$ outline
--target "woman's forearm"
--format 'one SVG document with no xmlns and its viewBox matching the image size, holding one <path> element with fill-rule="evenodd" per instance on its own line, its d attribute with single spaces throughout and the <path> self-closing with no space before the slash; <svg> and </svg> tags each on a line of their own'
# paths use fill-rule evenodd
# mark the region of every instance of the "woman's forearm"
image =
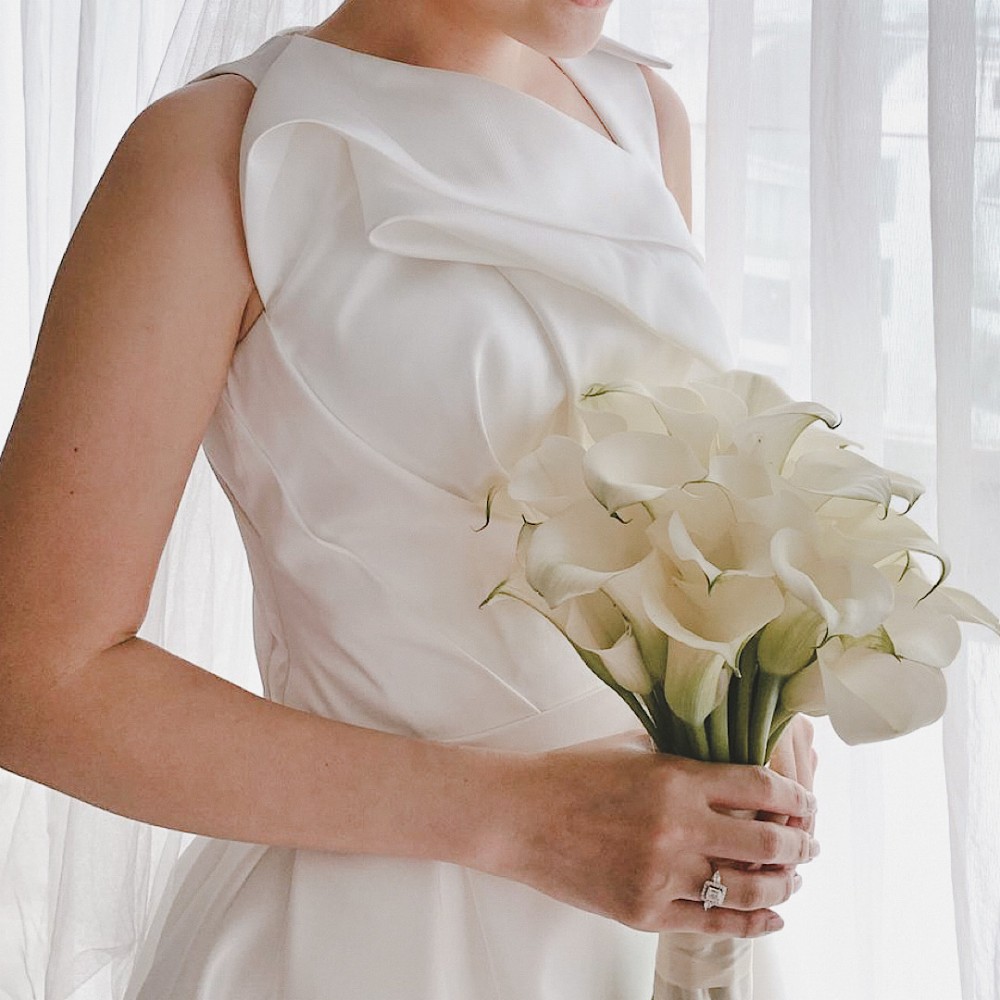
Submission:
<svg viewBox="0 0 1000 1000">
<path fill-rule="evenodd" d="M 58 687 L 43 694 L 29 684 L 17 685 L 17 664 L 1 664 L 6 689 L 0 721 L 0 766 L 110 811 L 162 827 L 239 841 L 343 852 L 433 858 L 481 867 L 497 811 L 495 792 L 515 755 L 482 748 L 435 743 L 344 724 L 263 699 L 143 639 L 133 637 L 100 653 L 83 668 L 64 675 Z"/>
</svg>

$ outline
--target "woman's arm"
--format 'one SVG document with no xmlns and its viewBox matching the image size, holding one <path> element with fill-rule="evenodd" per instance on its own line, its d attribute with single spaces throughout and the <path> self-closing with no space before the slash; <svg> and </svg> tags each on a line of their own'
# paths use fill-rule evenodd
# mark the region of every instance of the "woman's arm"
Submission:
<svg viewBox="0 0 1000 1000">
<path fill-rule="evenodd" d="M 132 123 L 84 211 L 54 280 L 22 400 L 0 463 L 0 766 L 109 810 L 167 827 L 249 842 L 470 859 L 474 824 L 489 810 L 480 771 L 500 755 L 452 749 L 341 724 L 264 700 L 138 637 L 160 555 L 206 425 L 220 396 L 252 284 L 241 225 L 237 180 L 239 140 L 253 88 L 239 77 L 226 76 L 182 88 L 150 106 Z"/>
</svg>

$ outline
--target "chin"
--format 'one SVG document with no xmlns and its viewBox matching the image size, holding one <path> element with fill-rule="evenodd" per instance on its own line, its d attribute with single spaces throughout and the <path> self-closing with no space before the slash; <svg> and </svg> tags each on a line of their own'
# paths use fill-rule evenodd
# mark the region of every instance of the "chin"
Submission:
<svg viewBox="0 0 1000 1000">
<path fill-rule="evenodd" d="M 543 54 L 559 58 L 572 58 L 584 55 L 589 52 L 603 32 L 606 16 L 613 0 L 602 0 L 599 6 L 585 6 L 572 0 L 526 0 L 520 7 L 522 14 L 520 31 L 510 30 L 509 34 Z"/>
</svg>

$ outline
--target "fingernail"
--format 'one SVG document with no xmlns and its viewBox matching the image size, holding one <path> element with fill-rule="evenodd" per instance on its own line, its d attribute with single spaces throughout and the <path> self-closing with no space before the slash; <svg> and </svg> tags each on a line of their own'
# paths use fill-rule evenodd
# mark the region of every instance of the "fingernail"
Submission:
<svg viewBox="0 0 1000 1000">
<path fill-rule="evenodd" d="M 810 860 L 818 856 L 820 852 L 820 844 L 814 837 L 810 841 L 810 850 L 809 852 Z"/>
<path fill-rule="evenodd" d="M 818 805 L 816 797 L 811 793 L 807 793 L 806 801 L 808 812 L 813 813 L 817 812 Z"/>
<path fill-rule="evenodd" d="M 802 884 L 803 880 L 800 874 L 796 873 L 793 880 L 793 892 L 797 892 L 800 888 Z"/>
<path fill-rule="evenodd" d="M 768 917 L 765 924 L 765 933 L 773 933 L 783 928 L 784 922 L 780 916 L 775 914 Z"/>
</svg>

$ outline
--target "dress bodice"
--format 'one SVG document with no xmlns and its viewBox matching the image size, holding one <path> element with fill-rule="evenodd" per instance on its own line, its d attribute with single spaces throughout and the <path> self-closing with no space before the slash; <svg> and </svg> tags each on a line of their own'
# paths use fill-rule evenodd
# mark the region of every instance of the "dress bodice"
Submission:
<svg viewBox="0 0 1000 1000">
<path fill-rule="evenodd" d="M 583 57 L 557 60 L 606 121 L 618 143 L 533 96 L 472 74 L 398 62 L 305 36 L 303 27 L 278 34 L 241 66 L 257 84 L 241 146 L 240 186 L 248 255 L 265 311 L 236 348 L 227 384 L 204 439 L 204 451 L 236 510 L 254 576 L 256 637 L 265 692 L 280 701 L 354 723 L 437 739 L 470 738 L 546 712 L 601 687 L 548 625 L 520 606 L 478 604 L 508 570 L 516 523 L 496 523 L 479 533 L 486 495 L 543 436 L 563 428 L 576 395 L 595 381 L 656 375 L 666 382 L 728 360 L 724 330 L 706 287 L 702 257 L 662 176 L 655 116 L 635 51 L 604 37 Z"/>
</svg>

